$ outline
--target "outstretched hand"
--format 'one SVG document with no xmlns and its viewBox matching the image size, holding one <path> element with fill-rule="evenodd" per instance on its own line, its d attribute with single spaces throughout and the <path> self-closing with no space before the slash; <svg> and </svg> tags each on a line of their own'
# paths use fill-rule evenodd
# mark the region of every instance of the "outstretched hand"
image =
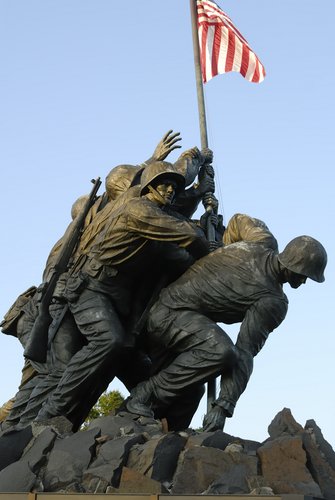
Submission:
<svg viewBox="0 0 335 500">
<path fill-rule="evenodd" d="M 213 432 L 219 430 L 223 430 L 225 423 L 226 417 L 225 410 L 218 405 L 214 405 L 211 409 L 205 416 L 203 420 L 203 431 L 208 432 Z"/>
<path fill-rule="evenodd" d="M 176 143 L 182 140 L 179 132 L 173 134 L 173 130 L 169 130 L 163 137 L 160 141 L 156 147 L 152 157 L 153 160 L 160 161 L 164 160 L 172 151 L 178 148 L 182 147 Z"/>
</svg>

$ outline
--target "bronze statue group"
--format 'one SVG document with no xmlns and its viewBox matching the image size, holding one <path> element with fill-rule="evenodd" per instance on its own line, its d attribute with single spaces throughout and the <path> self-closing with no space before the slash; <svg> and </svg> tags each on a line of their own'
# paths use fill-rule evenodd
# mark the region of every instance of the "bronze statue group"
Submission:
<svg viewBox="0 0 335 500">
<path fill-rule="evenodd" d="M 32 287 L 18 297 L 1 324 L 3 333 L 17 337 L 26 351 L 21 383 L 15 397 L 3 407 L 2 433 L 25 427 L 33 422 L 49 423 L 56 417 L 64 417 L 70 421 L 74 431 L 80 428 L 93 405 L 116 376 L 128 388 L 129 395 L 120 411 L 167 421 L 169 430 L 181 430 L 188 427 L 204 393 L 204 383 L 220 376 L 220 391 L 204 418 L 203 429 L 209 431 L 223 429 L 226 417 L 232 417 L 236 403 L 245 389 L 253 369 L 253 360 L 264 344 L 268 336 L 285 318 L 289 301 L 283 291 L 284 282 L 297 289 L 308 278 L 322 283 L 328 255 L 320 242 L 306 235 L 296 237 L 280 252 L 275 238 L 263 222 L 244 214 L 234 214 L 225 229 L 217 212 L 218 203 L 215 197 L 211 151 L 193 148 L 182 153 L 174 164 L 164 161 L 169 153 L 179 147 L 180 135 L 169 131 L 161 140 L 150 159 L 140 165 L 119 165 L 107 175 L 104 194 L 94 197 L 88 208 L 87 196 L 80 197 L 71 208 L 72 223 L 50 252 L 40 287 Z M 48 321 L 42 331 L 42 340 L 33 334 L 42 308 L 46 287 L 59 267 L 59 256 L 68 243 L 71 231 L 79 219 L 83 221 L 65 269 L 59 274 L 47 305 Z M 235 345 L 221 326 L 241 322 Z M 191 219 L 201 201 L 209 208 L 199 220 Z M 214 226 L 215 239 L 206 238 L 208 224 Z"/>
</svg>

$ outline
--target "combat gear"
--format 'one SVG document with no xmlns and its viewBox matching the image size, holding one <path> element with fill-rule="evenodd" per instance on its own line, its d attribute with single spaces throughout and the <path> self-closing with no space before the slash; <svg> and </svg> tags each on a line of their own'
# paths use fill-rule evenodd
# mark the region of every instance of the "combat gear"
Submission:
<svg viewBox="0 0 335 500">
<path fill-rule="evenodd" d="M 309 236 L 304 235 L 295 238 L 289 242 L 283 251 L 278 255 L 278 259 L 281 264 L 292 272 L 305 276 L 319 283 L 325 281 L 324 272 L 327 262 L 327 254 L 325 249 L 320 242 Z"/>
<path fill-rule="evenodd" d="M 83 207 L 81 212 L 74 221 L 70 231 L 65 236 L 54 266 L 54 269 L 47 283 L 45 283 L 38 309 L 38 315 L 33 326 L 27 343 L 24 352 L 24 356 L 31 360 L 44 363 L 46 360 L 47 352 L 48 330 L 51 322 L 51 318 L 49 312 L 49 307 L 58 281 L 61 275 L 66 272 L 71 258 L 80 238 L 85 219 L 90 209 L 96 200 L 97 192 L 101 184 L 100 177 L 92 181 L 94 185 L 86 202 Z"/>
<path fill-rule="evenodd" d="M 0 324 L 3 333 L 17 337 L 17 322 L 24 312 L 23 308 L 35 293 L 37 289 L 34 285 L 27 290 L 18 296 L 18 297 L 5 315 L 3 320 Z"/>
<path fill-rule="evenodd" d="M 73 204 L 71 210 L 71 217 L 73 221 L 77 216 L 78 216 L 82 209 L 88 198 L 88 195 L 81 195 Z"/>
</svg>

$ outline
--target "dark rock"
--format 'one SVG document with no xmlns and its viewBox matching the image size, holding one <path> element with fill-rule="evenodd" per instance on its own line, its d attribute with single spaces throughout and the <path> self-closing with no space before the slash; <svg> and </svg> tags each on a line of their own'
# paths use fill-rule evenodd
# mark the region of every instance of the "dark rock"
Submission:
<svg viewBox="0 0 335 500">
<path fill-rule="evenodd" d="M 213 432 L 200 432 L 198 431 L 194 433 L 190 435 L 189 434 L 187 441 L 185 445 L 185 449 L 191 448 L 195 446 L 202 446 L 205 441 L 212 436 L 213 436 Z M 213 446 L 221 449 L 222 449 L 221 446 Z M 184 433 L 181 434 L 184 435 Z M 217 431 L 220 432 L 222 431 Z"/>
<path fill-rule="evenodd" d="M 209 434 L 204 440 L 202 443 L 202 446 L 211 447 L 215 448 L 220 449 L 224 451 L 228 444 L 234 442 L 234 437 L 219 430 L 215 432 L 207 433 L 208 434 Z"/>
<path fill-rule="evenodd" d="M 235 494 L 240 494 L 249 493 L 249 489 L 248 484 L 246 479 L 246 475 L 247 471 L 245 465 L 235 465 L 235 467 L 229 471 L 219 479 L 213 482 L 211 486 L 203 494 L 210 495 Z"/>
<path fill-rule="evenodd" d="M 105 443 L 100 447 L 98 455 L 96 459 L 92 464 L 92 466 L 96 466 L 103 465 L 114 462 L 119 462 L 127 459 L 130 449 L 136 444 L 140 444 L 145 442 L 145 439 L 142 434 L 134 436 L 128 436 L 116 438 L 114 440 L 110 440 Z"/>
<path fill-rule="evenodd" d="M 139 472 L 128 468 L 124 467 L 122 471 L 119 488 L 118 487 L 117 493 L 137 494 L 149 494 L 153 495 L 163 493 L 165 493 L 165 491 L 160 483 L 152 479 L 145 476 Z"/>
<path fill-rule="evenodd" d="M 121 475 L 122 468 L 127 462 L 130 450 L 134 445 L 143 443 L 146 441 L 141 433 L 140 435 L 120 437 L 113 440 L 108 441 L 101 446 L 97 457 L 91 465 L 84 475 L 86 486 L 93 477 L 102 478 L 114 487 L 118 487 Z"/>
<path fill-rule="evenodd" d="M 32 422 L 32 428 L 34 435 L 38 435 L 40 433 L 46 428 L 51 428 L 57 435 L 62 436 L 66 436 L 72 434 L 72 429 L 73 425 L 66 417 L 62 416 L 58 416 L 47 419 L 42 421 Z"/>
<path fill-rule="evenodd" d="M 27 462 L 23 461 L 18 461 L 11 464 L 0 472 L 0 493 L 11 492 L 30 492 L 34 484 L 36 479 L 36 475 L 32 472 Z"/>
<path fill-rule="evenodd" d="M 118 489 L 111 486 L 108 486 L 105 493 L 108 494 L 114 493 L 118 493 L 119 490 Z"/>
<path fill-rule="evenodd" d="M 285 435 L 295 436 L 297 434 L 303 432 L 303 428 L 300 424 L 296 422 L 289 408 L 285 408 L 277 414 L 270 424 L 268 428 L 268 432 L 271 439 L 275 439 L 278 437 Z"/>
<path fill-rule="evenodd" d="M 254 441 L 248 440 L 244 440 L 238 437 L 234 437 L 219 430 L 210 434 L 206 437 L 202 443 L 202 446 L 213 447 L 218 449 L 225 450 L 229 444 L 234 443 L 242 445 L 245 453 L 252 455 L 256 455 L 257 450 L 261 444 L 261 443 Z"/>
<path fill-rule="evenodd" d="M 45 464 L 46 460 L 47 453 L 51 450 L 54 442 L 56 438 L 56 433 L 50 428 L 46 428 L 42 433 L 37 436 L 30 447 L 23 453 L 22 459 L 28 463 L 32 471 L 36 472 L 41 466 Z"/>
<path fill-rule="evenodd" d="M 31 426 L 27 426 L 27 427 L 21 430 L 15 431 L 17 430 L 8 431 L 0 437 L 0 471 L 5 468 L 12 463 L 13 463 L 20 459 L 24 450 L 33 437 Z"/>
<path fill-rule="evenodd" d="M 307 421 L 305 430 L 296 422 L 287 408 L 276 415 L 269 427 L 270 438 L 262 444 L 232 436 L 221 431 L 202 433 L 191 429 L 181 432 L 165 432 L 161 421 L 139 417 L 125 412 L 91 422 L 90 429 L 69 434 L 67 421 L 60 419 L 51 426 L 33 425 L 19 431 L 7 431 L 0 436 L 0 462 L 4 467 L 0 473 L 0 492 L 18 491 L 25 492 L 31 491 L 44 492 L 107 494 L 152 494 L 171 493 L 177 495 L 207 494 L 226 495 L 256 494 L 260 495 L 291 494 L 335 500 L 335 453 L 313 420 Z"/>
<path fill-rule="evenodd" d="M 274 493 L 271 487 L 261 486 L 263 487 L 257 487 L 250 491 L 250 495 L 258 495 L 269 496 L 273 496 L 274 494 Z"/>
<path fill-rule="evenodd" d="M 135 415 L 126 414 L 123 416 L 119 415 L 113 416 L 112 415 L 95 419 L 91 421 L 87 429 L 88 430 L 96 429 L 96 428 L 100 429 L 102 435 L 106 435 L 112 438 L 119 437 L 121 434 L 121 429 L 127 428 L 127 427 L 132 429 L 132 433 L 141 433 L 141 428 L 139 424 L 137 424 Z"/>
<path fill-rule="evenodd" d="M 248 485 L 250 490 L 250 492 L 254 490 L 261 490 L 262 488 L 266 488 L 270 486 L 264 477 L 260 475 L 249 475 L 247 478 Z"/>
<path fill-rule="evenodd" d="M 241 478 L 242 470 L 248 475 L 257 475 L 257 458 L 248 456 L 242 453 L 227 453 L 219 449 L 202 447 L 194 447 L 187 450 L 183 453 L 183 457 L 178 465 L 174 480 L 174 485 L 172 489 L 172 494 L 182 494 L 186 492 L 189 494 L 200 494 L 209 490 L 210 486 L 216 481 L 222 484 L 222 488 L 227 487 L 233 488 L 234 484 L 229 484 L 228 476 L 232 470 L 236 471 L 233 482 L 239 481 L 239 488 L 243 481 Z M 244 492 L 250 492 L 245 479 Z"/>
<path fill-rule="evenodd" d="M 128 469 L 134 470 L 150 478 L 152 473 L 153 467 L 154 456 L 156 448 L 161 440 L 161 436 L 156 436 L 147 441 L 146 443 L 135 446 L 131 449 L 126 465 Z"/>
<path fill-rule="evenodd" d="M 171 482 L 176 469 L 179 456 L 185 445 L 187 439 L 184 437 L 176 433 L 170 433 L 163 437 L 158 443 L 154 454 L 151 478 L 162 483 L 169 483 Z"/>
<path fill-rule="evenodd" d="M 133 447 L 129 455 L 127 463 L 127 468 L 134 470 L 148 477 L 158 481 L 163 484 L 169 484 L 172 480 L 177 464 L 179 455 L 187 440 L 187 435 L 182 435 L 172 432 L 164 436 L 153 437 L 147 442 L 141 445 Z"/>
<path fill-rule="evenodd" d="M 69 437 L 56 440 L 54 447 L 50 454 L 44 477 L 45 491 L 56 491 L 73 482 L 80 482 L 83 473 L 88 467 L 92 459 L 96 446 L 95 438 L 100 435 L 100 429 L 94 429 L 84 432 L 78 432 Z"/>
<path fill-rule="evenodd" d="M 307 466 L 313 478 L 318 484 L 324 497 L 328 500 L 335 500 L 335 471 L 327 461 L 324 456 L 320 451 L 314 439 L 312 434 L 308 432 L 304 432 L 302 436 L 303 444 L 307 457 Z"/>
<path fill-rule="evenodd" d="M 322 456 L 335 471 L 335 453 L 332 447 L 325 439 L 322 434 L 321 430 L 313 419 L 311 419 L 306 422 L 305 427 L 306 432 L 308 432 L 318 448 Z"/>
<path fill-rule="evenodd" d="M 86 492 L 95 493 L 105 493 L 107 487 L 111 485 L 113 478 L 114 470 L 109 463 L 105 465 L 101 465 L 97 467 L 93 467 L 84 472 L 82 480 L 82 484 Z"/>
<path fill-rule="evenodd" d="M 153 419 L 149 419 L 125 412 L 121 412 L 115 416 L 111 415 L 106 417 L 101 417 L 91 421 L 87 429 L 88 430 L 95 428 L 100 429 L 102 435 L 107 435 L 113 438 L 127 435 L 138 434 L 145 432 L 151 435 L 163 432 L 162 431 L 162 426 L 161 422 Z"/>
<path fill-rule="evenodd" d="M 267 442 L 259 448 L 257 452 L 261 462 L 261 471 L 265 479 L 276 494 L 292 493 L 296 493 L 314 496 L 318 497 L 322 497 L 319 486 L 316 484 L 306 466 L 307 457 L 302 445 L 302 435 L 295 436 L 283 436 Z"/>
<path fill-rule="evenodd" d="M 68 494 L 71 493 L 85 493 L 85 490 L 81 484 L 77 482 L 75 482 L 68 485 L 67 486 L 63 492 Z"/>
</svg>

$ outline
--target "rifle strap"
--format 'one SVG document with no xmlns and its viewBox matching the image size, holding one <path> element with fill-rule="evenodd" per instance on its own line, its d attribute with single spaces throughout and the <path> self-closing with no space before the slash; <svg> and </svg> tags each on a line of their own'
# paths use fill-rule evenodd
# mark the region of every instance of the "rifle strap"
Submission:
<svg viewBox="0 0 335 500">
<path fill-rule="evenodd" d="M 51 346 L 52 342 L 54 339 L 65 316 L 65 315 L 69 309 L 68 304 L 64 304 L 64 305 L 61 311 L 59 311 L 57 317 L 53 319 L 53 320 L 49 328 L 48 335 L 48 350 Z"/>
</svg>

